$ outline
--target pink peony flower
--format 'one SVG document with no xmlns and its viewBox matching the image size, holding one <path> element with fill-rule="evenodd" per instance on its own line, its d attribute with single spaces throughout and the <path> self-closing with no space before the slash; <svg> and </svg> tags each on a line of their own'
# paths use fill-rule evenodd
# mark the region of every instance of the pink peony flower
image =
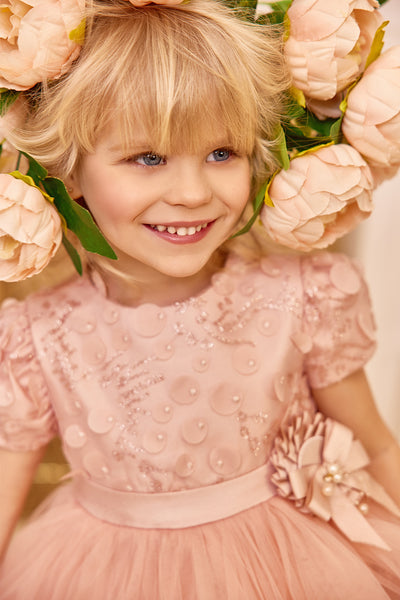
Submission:
<svg viewBox="0 0 400 600">
<path fill-rule="evenodd" d="M 0 22 L 0 87 L 18 90 L 25 90 L 46 79 L 54 79 L 66 72 L 74 59 L 79 55 L 80 45 L 69 37 L 70 33 L 81 24 L 84 0 L 5 0 L 2 4 L 2 18 Z"/>
<path fill-rule="evenodd" d="M 344 89 L 362 73 L 376 31 L 382 22 L 382 16 L 374 9 L 380 5 L 375 0 L 294 0 L 287 12 L 290 22 L 290 34 L 285 46 L 286 57 L 293 77 L 293 84 L 311 98 L 326 100 L 334 98 L 336 94 Z"/>
<path fill-rule="evenodd" d="M 323 147 L 317 150 L 292 159 L 289 169 L 278 173 L 270 186 L 269 195 L 275 207 L 265 205 L 261 212 L 261 219 L 269 235 L 274 241 L 294 249 L 305 251 L 324 248 L 354 228 L 357 224 L 368 216 L 372 209 L 372 192 L 374 185 L 370 169 L 359 153 L 349 145 L 341 144 Z"/>
<path fill-rule="evenodd" d="M 342 130 L 348 141 L 373 165 L 380 167 L 392 167 L 400 165 L 400 45 L 391 48 L 385 52 L 367 68 L 361 80 L 351 91 L 348 97 L 348 105 L 343 119 Z"/>
<path fill-rule="evenodd" d="M 56 210 L 50 202 L 46 200 L 38 188 L 29 185 L 23 181 L 8 174 L 0 174 L 0 280 L 11 282 L 18 281 L 39 273 L 48 263 L 54 255 L 60 244 L 62 239 L 61 220 Z"/>
</svg>

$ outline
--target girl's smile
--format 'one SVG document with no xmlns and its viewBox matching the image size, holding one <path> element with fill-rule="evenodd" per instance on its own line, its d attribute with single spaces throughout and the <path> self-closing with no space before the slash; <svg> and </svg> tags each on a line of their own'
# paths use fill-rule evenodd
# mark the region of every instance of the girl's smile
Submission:
<svg viewBox="0 0 400 600">
<path fill-rule="evenodd" d="M 181 152 L 163 156 L 152 150 L 144 135 L 139 130 L 134 147 L 127 157 L 121 145 L 116 131 L 112 130 L 99 141 L 94 153 L 84 156 L 79 170 L 73 177 L 76 195 L 83 196 L 97 223 L 119 257 L 118 268 L 136 278 L 146 286 L 166 284 L 169 278 L 197 281 L 202 278 L 212 255 L 233 233 L 249 198 L 250 188 L 250 167 L 248 157 L 236 154 L 229 146 L 224 131 L 216 131 L 214 139 L 205 141 L 194 154 Z"/>
</svg>

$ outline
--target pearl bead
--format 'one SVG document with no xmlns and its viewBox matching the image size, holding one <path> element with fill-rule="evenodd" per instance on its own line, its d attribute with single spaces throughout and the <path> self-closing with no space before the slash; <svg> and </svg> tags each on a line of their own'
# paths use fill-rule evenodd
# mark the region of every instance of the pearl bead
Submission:
<svg viewBox="0 0 400 600">
<path fill-rule="evenodd" d="M 334 483 L 341 483 L 343 478 L 341 473 L 337 473 L 333 475 L 333 479 Z"/>
<path fill-rule="evenodd" d="M 334 475 L 338 473 L 340 469 L 339 470 L 339 465 L 335 463 L 331 464 L 327 467 L 328 474 Z"/>
<path fill-rule="evenodd" d="M 323 485 L 322 490 L 322 494 L 327 497 L 331 496 L 333 494 L 334 488 L 332 484 L 331 483 L 327 483 Z"/>
<path fill-rule="evenodd" d="M 359 511 L 364 515 L 368 514 L 369 510 L 369 507 L 367 503 L 365 502 L 363 502 L 358 505 L 358 507 Z"/>
</svg>

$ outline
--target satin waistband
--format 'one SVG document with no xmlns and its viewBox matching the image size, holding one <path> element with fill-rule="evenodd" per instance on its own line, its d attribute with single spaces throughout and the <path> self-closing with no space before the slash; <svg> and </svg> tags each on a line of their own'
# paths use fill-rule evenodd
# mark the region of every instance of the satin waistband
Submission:
<svg viewBox="0 0 400 600">
<path fill-rule="evenodd" d="M 220 483 L 193 489 L 174 492 L 156 493 L 142 493 L 114 490 L 100 485 L 81 476 L 77 476 L 74 481 L 75 497 L 79 504 L 95 517 L 114 524 L 149 529 L 173 529 L 189 527 L 216 521 L 232 516 L 263 502 L 275 495 L 275 489 L 269 480 L 269 465 L 263 466 L 237 478 Z"/>
</svg>

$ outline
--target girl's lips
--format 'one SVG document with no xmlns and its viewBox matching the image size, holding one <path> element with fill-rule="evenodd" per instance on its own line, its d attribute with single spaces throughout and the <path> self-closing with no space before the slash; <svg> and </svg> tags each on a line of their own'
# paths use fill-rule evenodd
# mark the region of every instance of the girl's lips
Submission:
<svg viewBox="0 0 400 600">
<path fill-rule="evenodd" d="M 166 241 L 177 244 L 185 244 L 198 242 L 205 237 L 215 221 L 211 222 L 172 223 L 170 223 L 163 225 L 151 225 L 147 224 L 144 226 L 156 235 Z"/>
</svg>

